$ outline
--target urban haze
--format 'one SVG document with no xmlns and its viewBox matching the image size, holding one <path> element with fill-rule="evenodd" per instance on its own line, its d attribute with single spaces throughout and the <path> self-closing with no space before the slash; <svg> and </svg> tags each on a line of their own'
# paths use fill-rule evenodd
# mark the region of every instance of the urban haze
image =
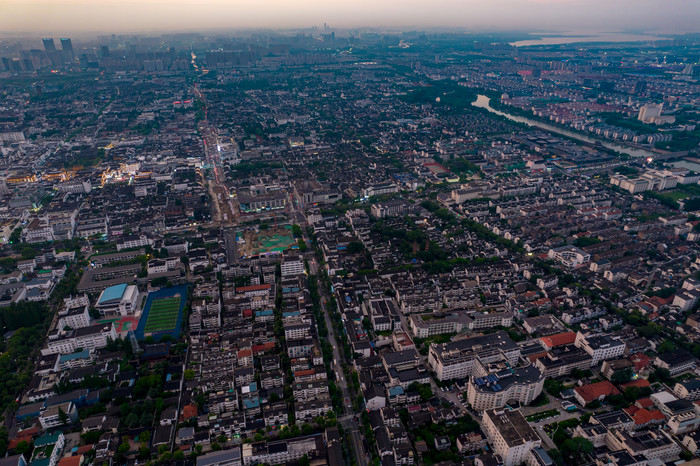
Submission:
<svg viewBox="0 0 700 466">
<path fill-rule="evenodd" d="M 326 2 L 316 1 L 0 0 L 0 466 L 253 465 L 675 466 L 700 464 L 700 6 L 697 1 L 549 0 Z"/>
</svg>

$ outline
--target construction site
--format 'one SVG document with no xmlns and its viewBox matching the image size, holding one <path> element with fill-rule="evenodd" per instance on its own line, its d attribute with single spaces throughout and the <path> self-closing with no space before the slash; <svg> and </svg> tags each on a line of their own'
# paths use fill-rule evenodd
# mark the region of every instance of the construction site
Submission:
<svg viewBox="0 0 700 466">
<path fill-rule="evenodd" d="M 291 246 L 295 244 L 291 225 L 272 225 L 268 227 L 256 227 L 236 232 L 236 240 L 239 257 L 246 257 L 274 253 L 280 253 Z"/>
</svg>

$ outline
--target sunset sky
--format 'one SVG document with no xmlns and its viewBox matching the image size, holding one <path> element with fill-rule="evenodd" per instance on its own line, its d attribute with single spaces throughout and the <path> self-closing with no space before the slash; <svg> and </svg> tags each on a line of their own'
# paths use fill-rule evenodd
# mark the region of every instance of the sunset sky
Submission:
<svg viewBox="0 0 700 466">
<path fill-rule="evenodd" d="M 325 22 L 336 28 L 361 27 L 439 27 L 473 29 L 576 31 L 595 31 L 600 32 L 638 30 L 653 32 L 685 32 L 698 31 L 700 22 L 700 0 L 408 0 L 356 0 L 348 1 L 324 0 L 46 0 L 0 0 L 0 33 L 67 34 L 81 32 L 100 33 L 178 31 L 199 31 L 216 28 L 290 28 L 320 26 Z"/>
</svg>

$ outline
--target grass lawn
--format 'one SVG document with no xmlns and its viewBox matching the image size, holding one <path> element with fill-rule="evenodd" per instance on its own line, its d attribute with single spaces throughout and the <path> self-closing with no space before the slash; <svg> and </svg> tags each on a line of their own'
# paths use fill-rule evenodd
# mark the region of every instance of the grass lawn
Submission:
<svg viewBox="0 0 700 466">
<path fill-rule="evenodd" d="M 658 193 L 660 196 L 668 198 L 674 201 L 679 201 L 677 200 L 688 198 L 689 194 L 685 192 L 674 190 L 673 191 L 659 192 Z"/>
<path fill-rule="evenodd" d="M 181 297 L 169 297 L 155 300 L 152 302 L 144 330 L 144 333 L 150 333 L 170 330 L 174 329 L 177 321 Z"/>
<path fill-rule="evenodd" d="M 555 409 L 551 409 L 553 410 L 549 410 L 527 416 L 526 419 L 529 422 L 536 422 L 546 418 L 556 416 L 559 414 L 559 410 Z"/>
</svg>

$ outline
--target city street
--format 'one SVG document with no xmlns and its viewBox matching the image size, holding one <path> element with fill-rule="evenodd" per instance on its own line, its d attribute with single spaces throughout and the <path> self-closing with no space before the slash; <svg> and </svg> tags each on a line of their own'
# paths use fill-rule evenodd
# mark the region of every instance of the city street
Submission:
<svg viewBox="0 0 700 466">
<path fill-rule="evenodd" d="M 353 449 L 358 466 L 367 466 L 367 454 L 362 445 L 362 437 L 359 422 L 355 417 L 352 407 L 352 399 L 347 385 L 347 381 L 341 365 L 341 353 L 339 349 L 338 343 L 326 304 L 327 297 L 325 291 L 322 286 L 318 286 L 321 298 L 321 305 L 328 333 L 329 342 L 333 348 L 333 358 L 332 367 L 336 374 L 338 380 L 336 382 L 342 394 L 344 417 L 339 414 L 338 419 L 344 429 L 350 433 L 353 444 Z M 316 259 L 312 259 L 313 263 L 316 264 Z"/>
</svg>

